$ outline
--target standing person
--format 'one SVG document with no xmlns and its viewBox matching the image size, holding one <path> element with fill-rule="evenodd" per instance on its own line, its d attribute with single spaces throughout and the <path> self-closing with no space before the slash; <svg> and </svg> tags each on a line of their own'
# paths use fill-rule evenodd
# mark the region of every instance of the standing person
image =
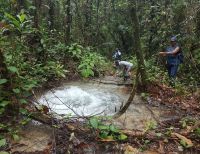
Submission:
<svg viewBox="0 0 200 154">
<path fill-rule="evenodd" d="M 117 49 L 113 52 L 113 56 L 112 56 L 115 61 L 120 60 L 121 60 L 121 52 L 119 48 L 115 48 Z"/>
<path fill-rule="evenodd" d="M 130 73 L 132 66 L 133 68 L 133 64 L 129 62 L 125 61 L 116 61 L 115 63 L 117 67 L 122 67 L 123 71 L 123 76 L 125 81 L 126 80 L 130 77 L 131 73 L 131 71 Z"/>
<path fill-rule="evenodd" d="M 168 73 L 170 80 L 170 84 L 173 88 L 175 85 L 175 81 L 178 69 L 179 64 L 183 61 L 180 58 L 181 51 L 181 47 L 178 45 L 176 36 L 174 36 L 170 39 L 170 43 L 171 45 L 165 49 L 165 52 L 159 52 L 159 55 L 164 56 L 168 57 L 167 58 L 167 67 Z"/>
<path fill-rule="evenodd" d="M 114 60 L 115 66 L 117 66 L 116 63 L 116 62 L 121 60 L 121 55 L 122 55 L 120 50 L 121 49 L 117 48 L 116 49 L 113 53 L 112 57 Z M 120 71 L 119 67 L 117 67 L 116 68 L 117 72 L 116 70 L 116 75 L 120 73 Z"/>
</svg>

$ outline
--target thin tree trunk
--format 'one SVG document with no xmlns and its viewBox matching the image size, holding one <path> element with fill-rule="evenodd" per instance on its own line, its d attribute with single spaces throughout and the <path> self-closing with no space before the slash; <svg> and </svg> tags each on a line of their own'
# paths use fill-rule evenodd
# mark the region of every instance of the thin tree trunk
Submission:
<svg viewBox="0 0 200 154">
<path fill-rule="evenodd" d="M 96 10 L 96 33 L 95 38 L 96 36 L 95 45 L 98 45 L 99 41 L 99 31 L 100 27 L 99 20 L 99 10 L 100 4 L 100 0 L 97 0 L 96 5 L 97 9 Z"/>
<path fill-rule="evenodd" d="M 135 94 L 136 94 L 138 81 L 139 75 L 139 70 L 137 70 L 136 78 L 135 83 L 133 86 L 131 93 L 126 103 L 113 117 L 113 118 L 117 118 L 121 116 L 122 114 L 126 112 L 126 111 L 133 101 Z"/>
<path fill-rule="evenodd" d="M 34 0 L 34 5 L 36 9 L 35 8 L 34 15 L 34 28 L 39 29 L 39 19 L 40 9 L 42 2 L 42 0 Z"/>
<path fill-rule="evenodd" d="M 131 15 L 134 27 L 134 33 L 136 54 L 137 59 L 138 67 L 139 72 L 141 81 L 138 84 L 139 87 L 143 89 L 146 89 L 147 83 L 148 85 L 147 78 L 147 73 L 145 67 L 143 53 L 141 46 L 140 39 L 140 29 L 139 22 L 136 10 L 136 4 L 135 0 L 130 0 L 130 4 L 132 4 L 129 6 L 133 6 L 131 8 Z"/>
<path fill-rule="evenodd" d="M 54 21 L 55 9 L 54 11 L 55 7 L 54 2 L 53 0 L 49 0 L 49 21 L 48 19 L 49 24 L 48 22 L 50 30 L 53 30 L 55 25 L 54 26 Z"/>
<path fill-rule="evenodd" d="M 85 42 L 88 46 L 91 42 L 92 40 L 91 36 L 92 38 L 91 32 L 92 16 L 92 7 L 93 1 L 91 0 L 87 0 L 86 5 L 85 3 L 85 8 L 84 12 L 85 20 L 84 26 L 85 32 L 84 30 L 85 36 Z"/>
<path fill-rule="evenodd" d="M 70 44 L 70 40 L 71 36 L 70 37 L 71 27 L 71 0 L 66 0 L 65 5 L 64 9 L 65 7 L 65 25 L 66 23 L 65 28 L 65 40 L 66 44 Z"/>
<path fill-rule="evenodd" d="M 80 31 L 82 35 L 83 39 L 84 37 L 84 29 L 83 20 L 80 13 L 79 8 L 79 4 L 78 6 L 79 2 L 80 1 L 76 2 L 78 1 L 76 0 L 74 2 L 76 8 L 76 12 L 78 19 L 79 23 L 79 27 L 81 31 Z"/>
<path fill-rule="evenodd" d="M 25 9 L 25 0 L 17 0 L 16 3 L 17 3 L 16 14 L 19 14 L 22 9 Z"/>
</svg>

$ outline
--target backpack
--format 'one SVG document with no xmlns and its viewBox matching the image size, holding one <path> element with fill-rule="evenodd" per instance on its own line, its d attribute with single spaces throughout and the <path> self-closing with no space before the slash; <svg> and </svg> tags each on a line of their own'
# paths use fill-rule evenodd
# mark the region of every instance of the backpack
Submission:
<svg viewBox="0 0 200 154">
<path fill-rule="evenodd" d="M 184 57 L 182 49 L 179 49 L 181 50 L 177 53 L 179 54 L 177 55 L 181 65 L 184 61 Z"/>
</svg>

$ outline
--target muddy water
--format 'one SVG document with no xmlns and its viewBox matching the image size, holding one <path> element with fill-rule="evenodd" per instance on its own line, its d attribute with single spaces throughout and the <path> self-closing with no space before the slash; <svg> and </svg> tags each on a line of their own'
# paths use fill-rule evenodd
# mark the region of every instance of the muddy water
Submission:
<svg viewBox="0 0 200 154">
<path fill-rule="evenodd" d="M 112 84 L 101 84 L 89 82 L 70 82 L 50 91 L 47 92 L 41 96 L 38 100 L 40 103 L 50 107 L 52 111 L 58 114 L 63 115 L 80 116 L 103 115 L 113 115 L 119 110 L 121 105 L 125 103 L 128 98 L 131 88 L 123 85 L 119 86 Z M 149 121 L 161 121 L 167 119 L 173 118 L 179 114 L 175 111 L 171 111 L 171 110 L 161 106 L 154 107 L 147 103 L 146 101 L 142 100 L 140 96 L 136 95 L 133 102 L 129 108 L 124 115 L 117 119 L 113 121 L 116 125 L 122 128 L 127 129 L 138 129 L 143 130 L 146 126 Z"/>
</svg>

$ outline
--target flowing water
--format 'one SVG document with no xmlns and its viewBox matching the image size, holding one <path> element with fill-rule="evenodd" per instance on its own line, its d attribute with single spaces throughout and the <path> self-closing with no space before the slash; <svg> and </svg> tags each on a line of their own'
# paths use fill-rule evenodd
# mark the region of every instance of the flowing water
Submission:
<svg viewBox="0 0 200 154">
<path fill-rule="evenodd" d="M 94 115 L 98 114 L 105 115 L 111 115 L 115 113 L 116 109 L 119 109 L 119 106 L 127 99 L 128 95 L 129 94 L 122 91 L 126 88 L 124 86 L 108 85 L 93 83 L 75 82 L 71 82 L 53 90 L 49 91 L 40 97 L 39 101 L 40 103 L 50 107 L 52 111 L 53 111 L 59 114 L 69 114 L 73 116 L 79 115 L 84 116 Z"/>
<path fill-rule="evenodd" d="M 38 102 L 47 106 L 50 107 L 52 112 L 55 112 L 60 115 L 75 116 L 82 116 L 103 115 L 112 115 L 117 112 L 120 108 L 126 101 L 128 99 L 131 88 L 123 85 L 119 86 L 112 84 L 100 84 L 93 82 L 70 82 L 52 90 L 48 91 L 39 98 Z M 144 129 L 146 124 L 150 121 L 159 121 L 172 119 L 180 115 L 179 114 L 178 111 L 172 110 L 168 108 L 161 106 L 153 106 L 147 103 L 146 101 L 142 100 L 140 96 L 136 95 L 133 102 L 128 109 L 124 115 L 117 119 L 113 121 L 116 125 L 122 128 L 131 129 Z"/>
</svg>

